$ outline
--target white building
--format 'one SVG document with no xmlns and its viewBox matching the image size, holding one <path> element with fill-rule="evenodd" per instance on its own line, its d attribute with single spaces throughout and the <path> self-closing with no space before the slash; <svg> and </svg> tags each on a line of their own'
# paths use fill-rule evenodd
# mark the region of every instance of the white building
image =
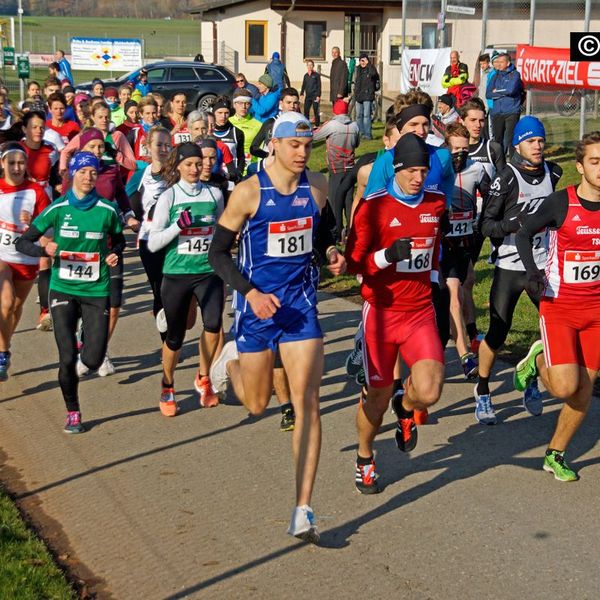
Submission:
<svg viewBox="0 0 600 600">
<path fill-rule="evenodd" d="M 400 59 L 402 43 L 402 0 L 201 0 L 190 12 L 201 19 L 201 34 L 205 60 L 209 62 L 223 62 L 222 50 L 236 57 L 226 62 L 245 74 L 249 81 L 257 81 L 273 51 L 279 51 L 293 85 L 299 85 L 305 71 L 304 59 L 311 58 L 324 76 L 323 85 L 327 89 L 331 49 L 337 45 L 345 58 L 367 51 L 380 71 L 384 95 L 392 96 L 399 92 L 401 72 Z M 445 22 L 446 45 L 459 50 L 463 61 L 473 68 L 482 47 L 514 48 L 518 43 L 529 43 L 530 2 L 526 0 L 488 0 L 487 39 L 482 43 L 482 18 L 483 0 L 450 0 Z M 583 3 L 570 0 L 536 0 L 535 46 L 569 47 L 569 32 L 583 30 Z M 440 0 L 406 0 L 406 46 L 417 48 L 434 48 L 439 41 L 438 21 Z M 593 11 L 590 31 L 600 31 L 600 10 Z M 449 11 L 457 6 L 461 8 L 475 8 L 474 16 Z"/>
</svg>

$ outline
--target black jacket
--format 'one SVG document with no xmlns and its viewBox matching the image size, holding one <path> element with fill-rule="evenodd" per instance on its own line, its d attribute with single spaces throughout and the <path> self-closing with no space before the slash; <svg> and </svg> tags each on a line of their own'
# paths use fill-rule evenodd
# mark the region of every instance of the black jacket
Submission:
<svg viewBox="0 0 600 600">
<path fill-rule="evenodd" d="M 306 94 L 306 98 L 313 99 L 321 96 L 321 78 L 319 73 L 315 71 L 310 72 L 312 73 L 305 73 L 303 79 L 300 95 Z"/>
<path fill-rule="evenodd" d="M 373 101 L 375 97 L 375 93 L 379 88 L 379 75 L 375 67 L 369 62 L 365 68 L 359 65 L 355 68 L 354 91 L 354 97 L 356 102 L 360 102 Z"/>
</svg>

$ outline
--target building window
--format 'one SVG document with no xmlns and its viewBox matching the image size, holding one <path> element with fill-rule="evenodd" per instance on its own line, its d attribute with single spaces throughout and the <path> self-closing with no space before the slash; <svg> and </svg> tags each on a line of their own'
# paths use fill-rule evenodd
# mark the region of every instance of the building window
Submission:
<svg viewBox="0 0 600 600">
<path fill-rule="evenodd" d="M 439 32 L 437 28 L 437 23 L 422 23 L 422 49 L 434 49 L 438 47 L 437 40 L 438 42 Z M 452 47 L 452 24 L 447 23 L 445 27 L 446 35 L 446 47 Z"/>
<path fill-rule="evenodd" d="M 246 59 L 259 59 L 266 60 L 267 56 L 267 49 L 268 45 L 267 40 L 267 33 L 268 21 L 246 21 Z"/>
<path fill-rule="evenodd" d="M 312 22 L 304 21 L 304 58 L 308 58 L 321 60 L 325 60 L 326 56 L 326 22 Z"/>
<path fill-rule="evenodd" d="M 389 35 L 390 57 L 390 64 L 401 64 L 402 44 L 402 35 Z M 411 49 L 420 48 L 420 37 L 415 35 L 413 36 L 407 36 L 405 42 L 405 49 Z"/>
</svg>

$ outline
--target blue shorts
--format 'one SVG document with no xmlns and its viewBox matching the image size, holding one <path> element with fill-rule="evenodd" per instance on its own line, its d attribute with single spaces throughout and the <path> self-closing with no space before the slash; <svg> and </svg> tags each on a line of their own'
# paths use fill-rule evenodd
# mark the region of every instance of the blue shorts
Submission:
<svg viewBox="0 0 600 600">
<path fill-rule="evenodd" d="M 278 345 L 283 343 L 322 338 L 323 334 L 318 319 L 318 313 L 316 307 L 308 310 L 301 311 L 293 307 L 282 306 L 271 319 L 263 320 L 258 319 L 250 309 L 246 312 L 236 311 L 234 334 L 238 352 L 258 352 L 269 349 L 276 353 Z"/>
</svg>

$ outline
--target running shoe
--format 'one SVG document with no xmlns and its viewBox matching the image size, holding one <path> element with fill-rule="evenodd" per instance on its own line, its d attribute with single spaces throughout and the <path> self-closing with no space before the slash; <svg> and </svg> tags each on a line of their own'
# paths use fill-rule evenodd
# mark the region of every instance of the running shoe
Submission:
<svg viewBox="0 0 600 600">
<path fill-rule="evenodd" d="M 214 389 L 217 393 L 223 393 L 226 391 L 229 378 L 226 368 L 228 362 L 238 359 L 238 354 L 236 344 L 233 340 L 224 345 L 221 353 L 213 362 L 210 368 L 209 377 Z"/>
<path fill-rule="evenodd" d="M 52 317 L 51 316 L 48 309 L 42 308 L 40 314 L 38 325 L 36 327 L 38 330 L 46 332 L 52 331 L 53 327 Z"/>
<path fill-rule="evenodd" d="M 427 424 L 428 420 L 428 411 L 426 408 L 422 410 L 414 409 L 414 420 L 416 425 L 423 425 Z"/>
<path fill-rule="evenodd" d="M 365 387 L 366 385 L 366 375 L 364 369 L 364 367 L 361 367 L 357 374 L 355 378 L 356 383 L 361 387 Z"/>
<path fill-rule="evenodd" d="M 363 343 L 362 338 L 362 333 L 363 329 L 361 323 L 354 337 L 354 348 L 350 354 L 346 357 L 345 366 L 346 370 L 349 377 L 355 378 L 363 368 L 363 358 L 362 347 Z"/>
<path fill-rule="evenodd" d="M 219 399 L 217 395 L 213 390 L 210 378 L 207 376 L 201 376 L 197 371 L 194 382 L 194 386 L 199 395 L 200 405 L 205 408 L 216 407 L 219 403 Z"/>
<path fill-rule="evenodd" d="M 414 417 L 414 415 L 409 417 L 400 417 L 401 409 L 402 396 L 394 396 L 393 401 L 395 415 L 398 417 L 397 423 L 397 427 L 395 435 L 396 442 L 398 449 L 404 452 L 410 452 L 416 447 L 418 439 L 418 434 Z"/>
<path fill-rule="evenodd" d="M 8 379 L 8 370 L 10 366 L 10 351 L 6 351 L 4 352 L 0 352 L 0 382 L 7 381 Z"/>
<path fill-rule="evenodd" d="M 376 466 L 373 457 L 368 464 L 363 464 L 355 463 L 355 486 L 360 493 L 368 495 L 371 494 L 376 494 L 382 491 L 378 484 L 378 480 L 379 476 L 376 470 Z"/>
<path fill-rule="evenodd" d="M 81 356 L 79 353 L 76 366 L 76 371 L 79 378 L 86 377 L 84 376 L 88 375 L 90 371 L 88 367 L 82 362 Z"/>
<path fill-rule="evenodd" d="M 545 456 L 543 466 L 544 471 L 553 473 L 556 480 L 564 482 L 569 482 L 576 481 L 580 478 L 577 472 L 570 468 L 564 459 L 564 451 L 560 452 L 555 450 L 547 450 Z"/>
<path fill-rule="evenodd" d="M 396 390 L 393 395 L 391 400 L 390 407 L 390 411 L 392 414 L 396 414 L 396 409 L 397 403 L 402 401 L 402 398 L 405 392 L 404 388 L 403 388 Z"/>
<path fill-rule="evenodd" d="M 156 325 L 157 329 L 160 333 L 164 333 L 166 332 L 168 327 L 165 313 L 164 308 L 160 309 L 156 316 Z"/>
<path fill-rule="evenodd" d="M 282 415 L 280 425 L 280 431 L 284 432 L 293 431 L 295 427 L 295 412 L 293 406 L 290 404 L 282 408 Z"/>
<path fill-rule="evenodd" d="M 523 401 L 523 406 L 528 413 L 533 416 L 540 416 L 543 411 L 542 395 L 538 387 L 538 383 L 537 378 L 534 378 L 524 392 Z"/>
<path fill-rule="evenodd" d="M 315 524 L 315 520 L 313 511 L 309 505 L 304 505 L 295 507 L 288 530 L 288 534 L 303 540 L 309 543 L 318 544 L 320 539 L 320 535 Z"/>
<path fill-rule="evenodd" d="M 160 410 L 163 416 L 170 417 L 175 417 L 178 411 L 178 407 L 175 398 L 175 391 L 173 387 L 167 387 L 163 385 L 159 404 Z"/>
<path fill-rule="evenodd" d="M 116 370 L 107 352 L 102 363 L 98 369 L 98 375 L 101 377 L 105 377 L 114 374 Z"/>
<path fill-rule="evenodd" d="M 81 413 L 78 411 L 69 411 L 67 415 L 67 419 L 66 423 L 64 427 L 64 432 L 70 434 L 75 434 L 84 433 L 85 429 L 81 421 Z"/>
<path fill-rule="evenodd" d="M 474 397 L 476 402 L 475 413 L 475 418 L 479 423 L 487 425 L 492 425 L 496 424 L 496 416 L 490 394 L 485 394 L 479 395 L 477 390 L 478 386 L 475 384 L 474 393 Z"/>
<path fill-rule="evenodd" d="M 478 354 L 480 345 L 484 338 L 484 334 L 478 334 L 477 336 L 470 341 L 470 345 L 471 351 L 476 357 Z"/>
<path fill-rule="evenodd" d="M 538 373 L 536 362 L 537 356 L 543 352 L 543 345 L 540 339 L 533 343 L 525 357 L 516 365 L 513 378 L 514 388 L 519 391 L 524 392 L 534 378 L 537 377 Z"/>
<path fill-rule="evenodd" d="M 464 374 L 466 380 L 470 380 L 475 379 L 478 375 L 478 362 L 474 354 L 468 353 L 461 357 L 461 362 Z"/>
</svg>

